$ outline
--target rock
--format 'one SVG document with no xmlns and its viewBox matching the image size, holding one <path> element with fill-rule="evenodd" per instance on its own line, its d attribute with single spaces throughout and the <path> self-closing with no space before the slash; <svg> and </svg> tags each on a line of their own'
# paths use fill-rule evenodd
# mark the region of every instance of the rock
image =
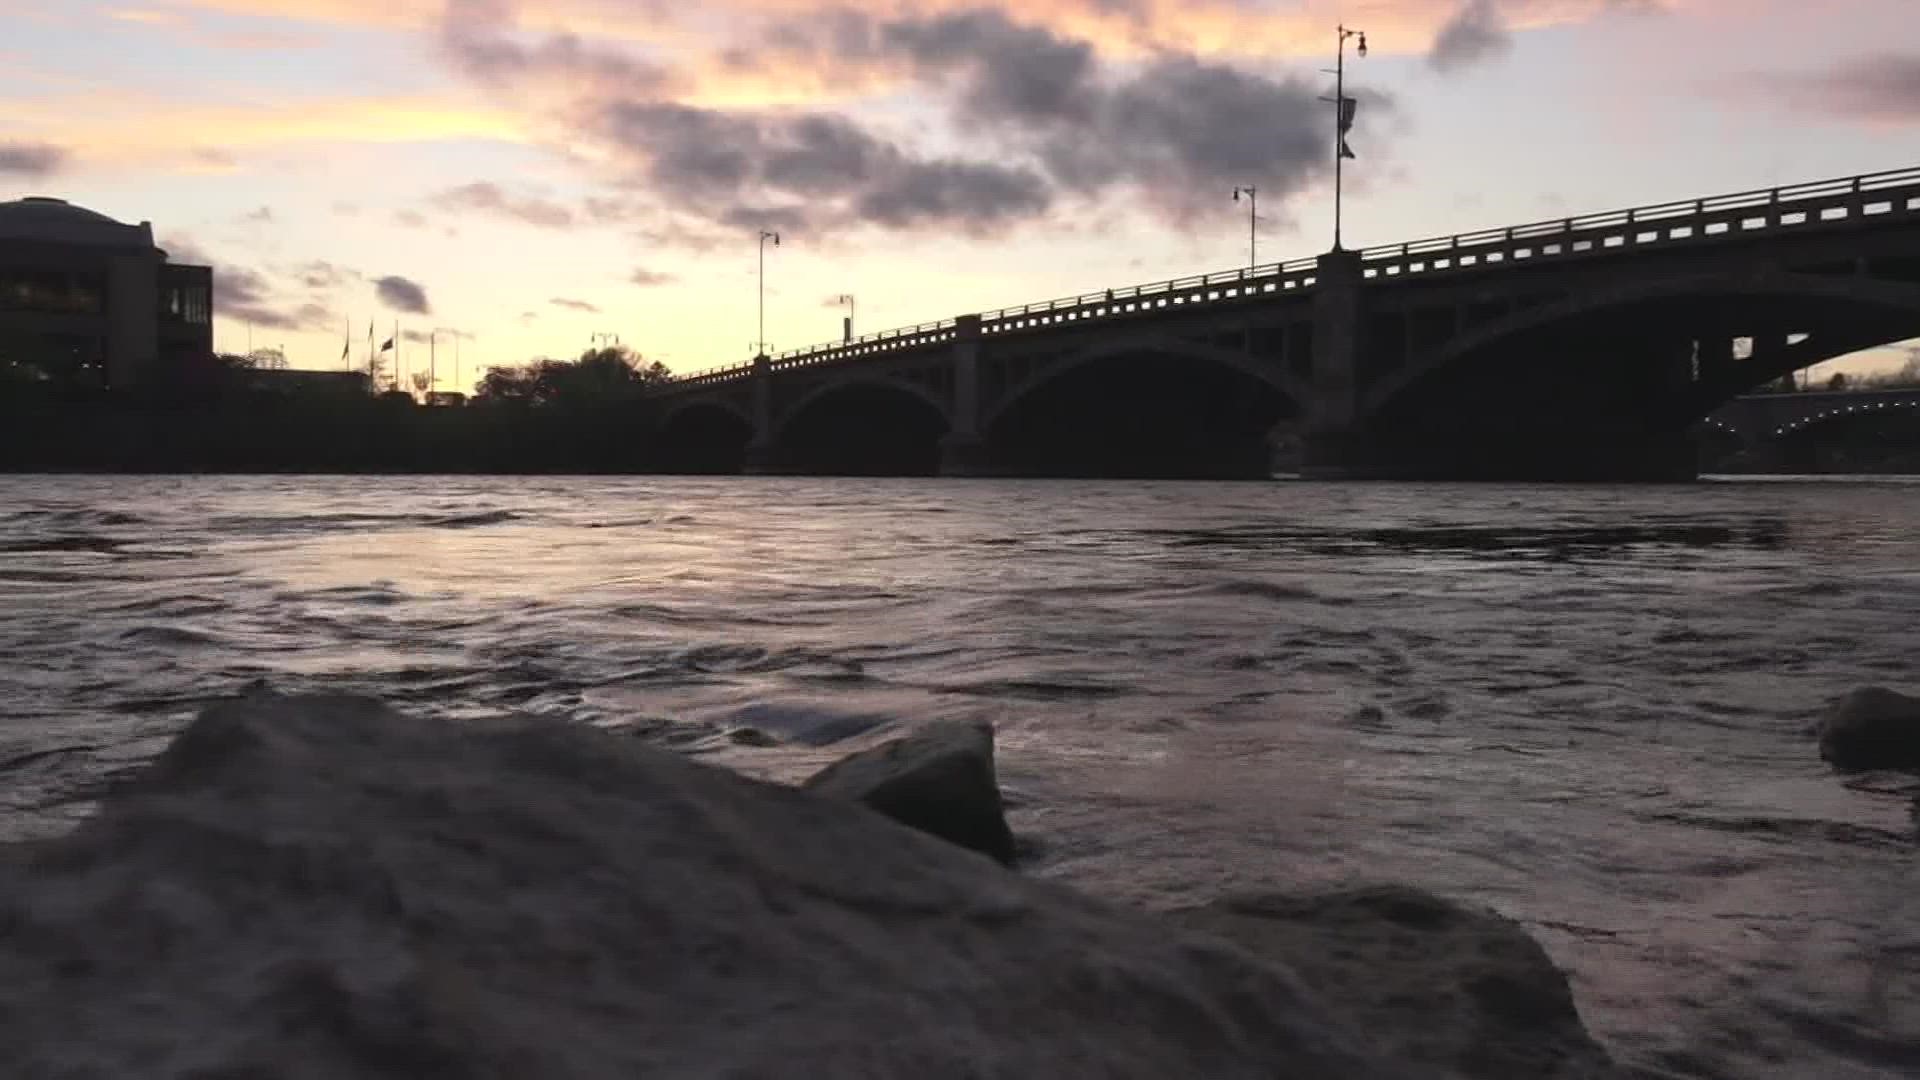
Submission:
<svg viewBox="0 0 1920 1080">
<path fill-rule="evenodd" d="M 1848 772 L 1881 769 L 1920 769 L 1920 700 L 1878 686 L 1853 691 L 1830 707 L 1818 727 L 1821 758 Z"/>
<path fill-rule="evenodd" d="M 1593 1080 L 1624 1076 L 1581 1024 L 1567 981 L 1543 950 L 1519 925 L 1491 911 L 1469 908 L 1416 889 L 1380 885 L 1305 896 L 1261 895 L 1232 898 L 1168 914 L 1178 927 L 1217 934 L 1260 956 L 1286 965 L 1393 1056 L 1477 1080 Z"/>
<path fill-rule="evenodd" d="M 1015 856 L 1012 834 L 1005 820 L 995 769 L 993 728 L 984 722 L 943 721 L 930 724 L 905 736 L 853 754 L 825 768 L 804 783 L 805 789 L 827 796 L 863 803 L 900 823 L 1011 865 Z"/>
<path fill-rule="evenodd" d="M 449 722 L 402 716 L 366 699 L 261 696 L 212 708 L 66 837 L 0 849 L 0 1035 L 8 1077 L 555 1078 L 835 1078 L 841 1080 L 1064 1077 L 1353 1080 L 1417 1075 L 1379 1059 L 1288 972 L 1225 943 L 1022 877 L 847 803 L 744 778 L 603 731 L 531 721 Z"/>
</svg>

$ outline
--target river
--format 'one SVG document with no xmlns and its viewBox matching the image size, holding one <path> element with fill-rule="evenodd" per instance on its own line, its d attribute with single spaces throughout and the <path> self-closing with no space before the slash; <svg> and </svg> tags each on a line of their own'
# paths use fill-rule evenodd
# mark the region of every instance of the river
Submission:
<svg viewBox="0 0 1920 1080">
<path fill-rule="evenodd" d="M 263 678 L 277 688 L 363 690 L 412 709 L 461 717 L 513 709 L 620 730 L 756 774 L 795 779 L 883 725 L 982 715 L 996 722 L 1013 824 L 1032 849 L 1028 870 L 1125 901 L 1168 906 L 1238 889 L 1364 879 L 1408 881 L 1489 904 L 1523 921 L 1569 973 L 1585 1019 L 1621 1059 L 1651 1076 L 1869 1078 L 1920 1074 L 1920 879 L 1907 778 L 1837 776 L 1820 762 L 1808 728 L 1828 700 L 1863 683 L 1920 690 L 1920 483 L 1762 480 L 1645 488 L 788 479 L 6 476 L 0 489 L 0 836 L 29 837 L 64 829 L 111 780 L 149 759 L 204 701 Z"/>
</svg>

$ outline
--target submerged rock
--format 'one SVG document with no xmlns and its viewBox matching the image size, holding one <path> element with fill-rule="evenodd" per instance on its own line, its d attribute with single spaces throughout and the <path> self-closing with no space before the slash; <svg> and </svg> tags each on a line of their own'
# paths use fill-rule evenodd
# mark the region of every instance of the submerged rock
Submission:
<svg viewBox="0 0 1920 1080">
<path fill-rule="evenodd" d="M 1069 1077 L 1339 1080 L 1410 1075 L 1377 1059 L 1287 971 L 1223 942 L 1013 874 L 846 803 L 729 774 L 602 731 L 517 721 L 453 723 L 403 716 L 365 699 L 260 697 L 210 708 L 148 768 L 67 837 L 0 850 L 0 1038 L 9 1077 L 135 1077 L 734 1078 L 1008 1078 Z"/>
<path fill-rule="evenodd" d="M 1880 769 L 1920 769 L 1920 700 L 1878 686 L 1855 690 L 1831 706 L 1819 725 L 1820 757 L 1842 770 L 1857 771 Z"/>
<path fill-rule="evenodd" d="M 1217 935 L 1291 968 L 1316 993 L 1345 1014 L 1386 1053 L 1477 1080 L 1591 1080 L 1623 1076 L 1582 1025 L 1565 978 L 1544 951 L 1520 926 L 1491 911 L 1469 908 L 1413 888 L 1381 885 L 1305 896 L 1263 895 L 1237 897 L 1169 914 L 1176 925 Z"/>
<path fill-rule="evenodd" d="M 993 728 L 984 722 L 942 721 L 838 761 L 806 781 L 803 787 L 822 795 L 859 802 L 903 824 L 1011 865 L 1015 854 L 1013 837 L 1005 819 L 995 768 Z"/>
</svg>

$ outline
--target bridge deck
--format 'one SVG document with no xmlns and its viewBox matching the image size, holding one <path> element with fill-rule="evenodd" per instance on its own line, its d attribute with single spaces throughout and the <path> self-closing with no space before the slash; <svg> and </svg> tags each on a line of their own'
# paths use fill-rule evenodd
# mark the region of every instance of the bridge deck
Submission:
<svg viewBox="0 0 1920 1080">
<path fill-rule="evenodd" d="M 1653 205 L 1369 248 L 1359 252 L 1367 279 L 1478 272 L 1551 261 L 1604 257 L 1643 250 L 1709 246 L 1769 235 L 1874 224 L 1889 217 L 1920 214 L 1920 167 Z M 1126 287 L 984 312 L 978 316 L 983 338 L 1038 331 L 1071 323 L 1116 320 L 1310 290 L 1315 285 L 1318 259 L 1308 258 Z M 768 358 L 774 371 L 828 364 L 944 343 L 956 338 L 958 320 L 948 319 L 780 353 Z M 747 361 L 678 377 L 671 386 L 689 389 L 733 381 L 753 372 Z"/>
</svg>

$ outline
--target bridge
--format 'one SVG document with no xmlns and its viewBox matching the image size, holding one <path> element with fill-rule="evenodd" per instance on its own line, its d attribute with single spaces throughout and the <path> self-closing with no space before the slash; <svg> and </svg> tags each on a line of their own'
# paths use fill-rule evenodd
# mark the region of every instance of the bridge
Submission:
<svg viewBox="0 0 1920 1080">
<path fill-rule="evenodd" d="M 1920 388 L 1895 389 L 1761 394 L 1740 397 L 1716 410 L 1703 421 L 1700 430 L 1706 448 L 1713 457 L 1751 467 L 1816 471 L 1833 466 L 1829 444 L 1899 443 L 1908 454 L 1920 454 Z"/>
<path fill-rule="evenodd" d="M 1828 359 L 1920 336 L 1920 167 L 1494 229 L 1091 293 L 877 333 L 686 376 L 663 388 L 658 444 L 668 463 L 691 471 L 1247 477 L 1271 475 L 1278 447 L 1306 476 L 1336 478 L 1678 479 L 1695 475 L 1695 435 L 1703 419 L 1747 390 Z"/>
</svg>

